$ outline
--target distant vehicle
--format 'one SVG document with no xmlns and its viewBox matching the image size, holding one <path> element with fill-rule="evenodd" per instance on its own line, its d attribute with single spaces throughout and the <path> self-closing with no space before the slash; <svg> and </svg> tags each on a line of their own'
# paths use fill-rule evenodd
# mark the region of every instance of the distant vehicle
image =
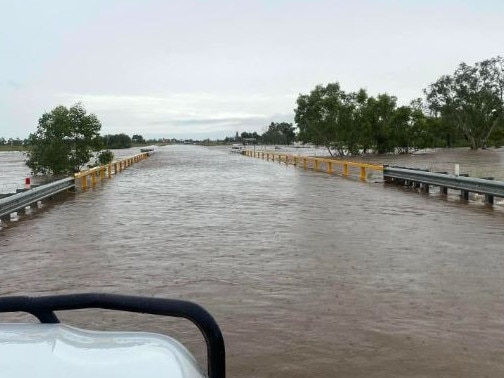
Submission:
<svg viewBox="0 0 504 378">
<path fill-rule="evenodd" d="M 233 144 L 229 149 L 231 153 L 237 153 L 242 154 L 245 149 L 245 147 L 241 144 Z"/>
<path fill-rule="evenodd" d="M 145 146 L 147 147 L 142 147 L 140 150 L 141 153 L 148 153 L 149 155 L 149 156 L 155 152 L 155 150 L 154 146 Z"/>
</svg>

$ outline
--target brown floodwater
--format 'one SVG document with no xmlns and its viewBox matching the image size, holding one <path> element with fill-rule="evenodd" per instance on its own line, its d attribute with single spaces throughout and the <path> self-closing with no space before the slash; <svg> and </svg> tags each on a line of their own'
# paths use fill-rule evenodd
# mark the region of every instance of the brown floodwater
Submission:
<svg viewBox="0 0 504 378">
<path fill-rule="evenodd" d="M 367 183 L 227 153 L 224 149 L 193 146 L 167 146 L 158 149 L 157 153 L 88 191 L 67 195 L 11 222 L 3 222 L 0 232 L 0 295 L 35 295 L 94 291 L 187 299 L 203 305 L 219 322 L 226 340 L 228 377 L 499 377 L 504 375 L 504 205 L 487 206 L 481 201 L 462 202 L 454 192 L 445 198 L 433 190 L 429 195 L 386 185 L 375 179 Z M 182 320 L 161 320 L 148 316 L 88 310 L 61 314 L 64 321 L 82 328 L 144 330 L 166 333 L 184 342 L 205 366 L 203 341 L 195 327 Z M 403 157 L 375 158 L 374 162 L 451 171 L 454 163 L 460 163 L 462 172 L 502 178 L 503 150 L 477 151 L 449 150 Z M 0 153 L 1 184 L 5 187 L 22 180 L 27 173 L 18 155 Z M 3 316 L 4 321 L 13 320 L 13 315 Z"/>
</svg>

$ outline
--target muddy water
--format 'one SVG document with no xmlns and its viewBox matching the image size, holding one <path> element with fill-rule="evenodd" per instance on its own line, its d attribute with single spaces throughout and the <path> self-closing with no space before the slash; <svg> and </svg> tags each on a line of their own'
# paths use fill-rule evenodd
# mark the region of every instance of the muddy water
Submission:
<svg viewBox="0 0 504 378">
<path fill-rule="evenodd" d="M 137 294 L 193 300 L 205 306 L 220 323 L 226 340 L 228 375 L 232 377 L 498 377 L 504 375 L 504 233 L 504 206 L 489 207 L 476 201 L 465 205 L 456 196 L 422 195 L 376 183 L 364 183 L 226 153 L 222 150 L 193 146 L 169 146 L 158 149 L 158 153 L 89 191 L 72 196 L 3 227 L 0 233 L 0 295 L 63 293 L 89 291 Z M 64 320 L 78 326 L 102 329 L 145 329 L 172 334 L 187 344 L 204 364 L 202 341 L 195 328 L 183 321 L 158 321 L 151 317 L 83 311 L 63 314 Z M 501 151 L 487 151 L 480 157 L 472 157 L 474 165 L 499 167 Z M 430 164 L 451 164 L 451 151 L 431 155 Z"/>
</svg>

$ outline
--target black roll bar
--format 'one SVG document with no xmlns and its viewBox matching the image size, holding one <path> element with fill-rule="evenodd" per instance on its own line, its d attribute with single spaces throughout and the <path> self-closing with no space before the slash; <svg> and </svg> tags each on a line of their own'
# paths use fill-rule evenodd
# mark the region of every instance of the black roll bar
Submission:
<svg viewBox="0 0 504 378">
<path fill-rule="evenodd" d="M 214 319 L 204 308 L 197 304 L 188 301 L 148 297 L 95 293 L 43 296 L 39 297 L 19 296 L 0 297 L 0 313 L 11 312 L 24 312 L 32 314 L 42 323 L 60 323 L 53 311 L 60 311 L 93 308 L 131 312 L 184 318 L 189 320 L 196 325 L 204 336 L 207 346 L 208 378 L 225 378 L 225 349 L 224 340 L 220 328 Z"/>
</svg>

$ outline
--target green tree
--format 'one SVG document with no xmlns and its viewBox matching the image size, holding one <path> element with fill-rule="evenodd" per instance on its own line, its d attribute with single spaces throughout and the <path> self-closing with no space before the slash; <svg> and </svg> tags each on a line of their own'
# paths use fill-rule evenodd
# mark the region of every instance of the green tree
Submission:
<svg viewBox="0 0 504 378">
<path fill-rule="evenodd" d="M 269 126 L 267 131 L 261 136 L 263 143 L 268 144 L 280 144 L 289 145 L 293 143 L 296 138 L 295 127 L 290 123 L 283 122 L 279 123 L 272 122 Z"/>
<path fill-rule="evenodd" d="M 107 149 L 121 149 L 130 148 L 132 145 L 132 139 L 127 135 L 123 133 L 120 134 L 108 135 L 103 136 L 102 139 L 103 143 Z"/>
<path fill-rule="evenodd" d="M 396 114 L 396 105 L 397 101 L 396 97 L 385 94 L 379 94 L 376 98 L 372 97 L 368 98 L 363 111 L 362 121 L 366 126 L 362 133 L 367 136 L 369 145 L 378 153 L 384 153 L 394 151 L 395 147 L 393 132 L 394 128 L 392 124 L 395 116 L 397 121 L 399 121 Z"/>
<path fill-rule="evenodd" d="M 479 62 L 477 62 L 473 67 L 462 62 L 452 75 L 444 75 L 424 90 L 429 108 L 434 116 L 440 116 L 444 122 L 461 131 L 472 149 L 477 149 L 486 145 L 493 132 L 497 129 L 502 128 L 504 116 L 503 112 L 504 78 L 504 58 L 498 57 Z"/>
<path fill-rule="evenodd" d="M 136 134 L 131 137 L 132 143 L 136 143 L 141 144 L 146 143 L 142 135 L 139 135 Z"/>
<path fill-rule="evenodd" d="M 85 109 L 81 103 L 77 103 L 70 108 L 59 106 L 41 116 L 38 123 L 37 131 L 29 136 L 27 143 L 28 147 L 26 165 L 35 173 L 59 175 L 77 172 L 90 160 L 94 151 L 98 151 L 101 146 L 99 135 L 101 124 L 95 114 L 87 114 Z"/>
<path fill-rule="evenodd" d="M 108 164 L 112 162 L 114 158 L 114 155 L 112 151 L 108 150 L 104 150 L 99 153 L 97 157 L 97 163 L 100 165 L 104 165 Z"/>
<path fill-rule="evenodd" d="M 295 121 L 299 129 L 299 133 L 298 137 L 300 141 L 326 147 L 331 155 L 333 155 L 332 148 L 338 149 L 338 144 L 342 139 L 342 128 L 341 119 L 339 116 L 345 94 L 341 89 L 338 83 L 333 83 L 326 86 L 318 85 L 308 95 L 304 94 L 299 95 L 297 101 L 297 107 L 295 110 Z"/>
<path fill-rule="evenodd" d="M 365 91 L 361 90 L 357 92 L 345 93 L 337 82 L 323 86 L 319 85 L 307 95 L 302 94 L 298 97 L 295 112 L 295 120 L 299 129 L 298 140 L 304 142 L 326 147 L 332 156 L 335 152 L 339 155 L 358 154 L 362 148 L 366 150 L 371 147 L 372 140 L 369 136 L 368 130 L 373 126 L 369 119 L 367 108 L 369 100 Z"/>
<path fill-rule="evenodd" d="M 24 141 L 18 138 L 14 139 L 13 138 L 9 138 L 6 144 L 13 146 L 22 146 Z"/>
</svg>

